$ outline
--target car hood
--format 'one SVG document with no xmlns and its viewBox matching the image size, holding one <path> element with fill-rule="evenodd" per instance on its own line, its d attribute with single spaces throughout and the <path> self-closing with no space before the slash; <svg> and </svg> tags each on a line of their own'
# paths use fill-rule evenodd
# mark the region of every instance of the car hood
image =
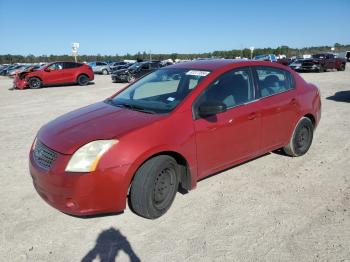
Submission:
<svg viewBox="0 0 350 262">
<path fill-rule="evenodd" d="M 163 115 L 151 114 L 116 107 L 103 102 L 99 102 L 63 115 L 43 126 L 40 130 L 37 137 L 40 141 L 50 148 L 63 154 L 72 154 L 80 147 L 92 141 L 98 140 L 118 138 L 129 132 L 153 123 L 157 120 L 166 116 Z"/>
<path fill-rule="evenodd" d="M 117 70 L 116 70 L 112 73 L 117 74 L 124 74 L 129 70 L 127 69 L 119 69 Z"/>
</svg>

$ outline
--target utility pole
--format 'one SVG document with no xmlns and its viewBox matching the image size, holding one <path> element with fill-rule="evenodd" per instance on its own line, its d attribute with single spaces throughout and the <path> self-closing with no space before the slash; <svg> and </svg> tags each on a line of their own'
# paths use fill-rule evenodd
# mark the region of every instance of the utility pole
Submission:
<svg viewBox="0 0 350 262">
<path fill-rule="evenodd" d="M 76 63 L 77 61 L 78 49 L 80 46 L 80 44 L 78 43 L 72 43 L 72 54 L 74 57 Z"/>
<path fill-rule="evenodd" d="M 254 47 L 250 47 L 251 55 L 250 59 L 254 58 L 253 57 Z"/>
</svg>

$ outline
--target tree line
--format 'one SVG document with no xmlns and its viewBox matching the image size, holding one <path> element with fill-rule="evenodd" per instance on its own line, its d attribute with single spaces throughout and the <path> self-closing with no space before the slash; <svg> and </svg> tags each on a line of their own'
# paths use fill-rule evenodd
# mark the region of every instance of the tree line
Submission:
<svg viewBox="0 0 350 262">
<path fill-rule="evenodd" d="M 250 58 L 251 52 L 249 48 L 245 48 L 240 50 L 236 49 L 223 51 L 216 51 L 204 53 L 181 54 L 177 53 L 165 54 L 152 54 L 145 52 L 139 52 L 135 54 L 115 55 L 103 55 L 99 54 L 95 55 L 79 55 L 77 59 L 81 62 L 100 61 L 106 61 L 135 60 L 139 61 L 153 59 L 151 60 L 180 59 L 211 58 L 211 57 L 224 58 L 230 58 L 243 57 Z M 282 46 L 275 48 L 258 48 L 254 50 L 254 55 L 267 54 L 273 54 L 278 55 L 283 54 L 289 57 L 296 56 L 300 56 L 304 54 L 314 54 L 320 52 L 330 52 L 332 47 L 334 47 L 334 52 L 350 51 L 350 45 L 344 45 L 337 43 L 332 46 L 321 46 L 315 47 L 293 48 L 286 46 Z M 22 55 L 16 55 L 7 54 L 3 55 L 0 55 L 0 64 L 25 63 L 54 62 L 52 61 L 74 61 L 74 57 L 66 54 L 62 55 L 45 55 L 35 56 L 31 54 L 26 56 Z"/>
</svg>

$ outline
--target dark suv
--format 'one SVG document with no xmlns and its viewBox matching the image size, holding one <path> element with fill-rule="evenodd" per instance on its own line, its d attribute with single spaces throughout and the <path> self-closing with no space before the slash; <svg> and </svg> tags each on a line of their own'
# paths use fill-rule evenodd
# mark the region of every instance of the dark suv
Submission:
<svg viewBox="0 0 350 262">
<path fill-rule="evenodd" d="M 133 82 L 137 79 L 147 74 L 152 72 L 161 67 L 161 65 L 160 61 L 147 61 L 143 62 L 140 62 L 136 63 L 129 67 L 128 68 L 115 71 L 111 76 L 112 80 L 112 82 Z"/>
</svg>

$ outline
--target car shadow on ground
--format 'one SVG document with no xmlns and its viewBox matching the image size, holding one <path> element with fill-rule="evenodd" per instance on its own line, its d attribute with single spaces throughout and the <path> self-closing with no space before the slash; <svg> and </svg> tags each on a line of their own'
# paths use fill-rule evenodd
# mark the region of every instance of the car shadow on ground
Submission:
<svg viewBox="0 0 350 262">
<path fill-rule="evenodd" d="M 95 261 L 98 257 L 100 262 L 104 262 L 117 261 L 118 253 L 122 251 L 129 257 L 130 262 L 137 262 L 141 261 L 140 259 L 133 250 L 130 243 L 124 235 L 122 235 L 120 231 L 115 229 L 112 227 L 108 229 L 101 232 L 98 237 L 96 241 L 95 247 L 86 254 L 81 261 L 84 262 L 88 262 Z"/>
<path fill-rule="evenodd" d="M 350 103 L 350 90 L 346 90 L 348 91 L 341 91 L 337 92 L 332 96 L 330 96 L 326 98 L 327 100 L 331 100 L 339 102 L 345 102 Z"/>
<path fill-rule="evenodd" d="M 31 91 L 43 89 L 48 88 L 65 87 L 71 86 L 75 86 L 79 87 L 80 85 L 79 84 L 75 84 L 69 83 L 71 84 L 62 84 L 50 85 L 44 86 L 40 88 L 34 89 L 27 88 L 23 89 L 19 89 L 12 87 L 7 90 L 11 91 Z M 95 85 L 95 82 L 89 82 L 86 86 Z M 85 87 L 83 86 L 81 86 L 81 87 Z"/>
</svg>

